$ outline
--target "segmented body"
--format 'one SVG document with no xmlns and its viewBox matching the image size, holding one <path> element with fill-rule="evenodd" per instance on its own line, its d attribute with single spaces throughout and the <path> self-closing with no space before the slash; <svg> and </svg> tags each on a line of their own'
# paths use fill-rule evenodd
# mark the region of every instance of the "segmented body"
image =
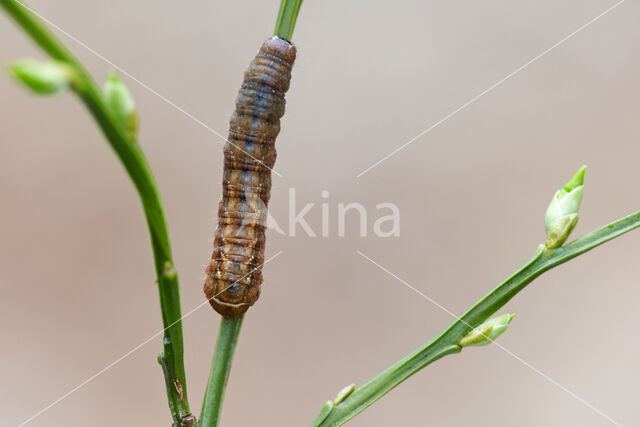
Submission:
<svg viewBox="0 0 640 427">
<path fill-rule="evenodd" d="M 244 313 L 259 298 L 264 258 L 266 218 L 271 186 L 271 171 L 276 159 L 275 140 L 280 130 L 280 118 L 284 115 L 285 103 L 284 96 L 289 87 L 291 72 L 297 49 L 290 43 L 276 36 L 264 42 L 258 53 L 246 71 L 242 85 L 236 100 L 236 107 L 230 121 L 229 137 L 224 149 L 223 193 L 218 212 L 218 226 L 215 234 L 212 258 L 207 270 L 204 291 L 212 306 L 217 312 L 226 317 L 235 317 Z"/>
</svg>

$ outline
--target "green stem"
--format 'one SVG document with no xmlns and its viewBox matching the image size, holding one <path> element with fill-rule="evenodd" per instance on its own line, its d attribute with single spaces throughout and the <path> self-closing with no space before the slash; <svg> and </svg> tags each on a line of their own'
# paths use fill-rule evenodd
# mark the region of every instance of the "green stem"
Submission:
<svg viewBox="0 0 640 427">
<path fill-rule="evenodd" d="M 281 0 L 279 12 L 277 17 L 274 35 L 291 42 L 291 40 L 297 19 L 298 13 L 302 3 L 302 0 Z"/>
<path fill-rule="evenodd" d="M 134 184 L 140 197 L 149 230 L 155 265 L 163 323 L 165 328 L 164 334 L 162 359 L 166 379 L 169 403 L 174 421 L 179 426 L 182 418 L 189 415 L 183 354 L 183 340 L 178 277 L 174 269 L 167 226 L 162 203 L 153 176 L 142 151 L 136 141 L 129 136 L 122 125 L 105 104 L 98 86 L 84 67 L 74 56 L 43 24 L 28 8 L 13 0 L 0 0 L 0 4 L 6 11 L 45 52 L 55 59 L 66 63 L 76 71 L 78 78 L 78 83 L 74 85 L 74 91 L 84 103 L 123 165 Z"/>
<path fill-rule="evenodd" d="M 205 393 L 201 414 L 200 427 L 213 427 L 218 426 L 226 387 L 234 353 L 244 316 L 233 318 L 222 317 L 208 382 Z"/>
<path fill-rule="evenodd" d="M 630 231 L 640 226 L 640 211 L 639 211 L 592 232 L 562 247 L 550 250 L 541 245 L 533 256 L 519 269 L 452 323 L 439 335 L 362 386 L 333 408 L 325 419 L 317 424 L 324 427 L 341 425 L 365 409 L 404 380 L 429 364 L 446 355 L 460 352 L 461 348 L 457 344 L 463 337 L 486 320 L 504 305 L 527 285 L 543 273 L 606 242 Z"/>
</svg>

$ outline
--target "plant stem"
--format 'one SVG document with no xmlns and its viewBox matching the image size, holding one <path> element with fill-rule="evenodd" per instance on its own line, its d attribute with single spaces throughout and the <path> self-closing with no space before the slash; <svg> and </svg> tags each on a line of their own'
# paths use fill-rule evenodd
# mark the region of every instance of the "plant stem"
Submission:
<svg viewBox="0 0 640 427">
<path fill-rule="evenodd" d="M 534 255 L 521 267 L 432 340 L 390 367 L 356 390 L 344 400 L 335 406 L 319 426 L 337 426 L 341 425 L 362 411 L 403 381 L 429 364 L 446 355 L 460 352 L 461 348 L 456 344 L 472 329 L 480 325 L 504 305 L 527 285 L 543 273 L 614 238 L 626 233 L 640 226 L 640 211 L 639 211 L 592 232 L 562 247 L 549 250 L 540 245 Z"/>
<path fill-rule="evenodd" d="M 157 278 L 164 331 L 162 362 L 165 374 L 169 404 L 172 409 L 172 416 L 177 426 L 181 426 L 181 419 L 189 413 L 183 355 L 183 341 L 179 287 L 177 275 L 174 269 L 167 226 L 162 203 L 151 171 L 141 149 L 135 140 L 128 136 L 122 124 L 114 115 L 105 104 L 100 90 L 86 69 L 74 56 L 43 24 L 26 6 L 13 0 L 0 0 L 0 4 L 7 12 L 43 50 L 53 58 L 66 63 L 76 71 L 79 81 L 73 88 L 75 92 L 84 103 L 123 165 L 134 184 L 140 197 L 149 230 Z"/>
<path fill-rule="evenodd" d="M 205 393 L 201 414 L 200 427 L 213 427 L 218 426 L 226 387 L 233 357 L 239 334 L 244 316 L 233 318 L 222 317 L 208 382 Z"/>
<path fill-rule="evenodd" d="M 298 13 L 302 3 L 302 0 L 281 0 L 281 2 L 275 28 L 274 35 L 291 42 L 291 40 L 297 19 Z"/>
</svg>

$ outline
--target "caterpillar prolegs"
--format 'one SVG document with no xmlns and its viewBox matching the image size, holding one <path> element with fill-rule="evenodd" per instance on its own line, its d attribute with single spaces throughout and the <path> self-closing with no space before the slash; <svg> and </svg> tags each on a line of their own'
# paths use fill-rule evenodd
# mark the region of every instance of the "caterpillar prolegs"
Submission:
<svg viewBox="0 0 640 427">
<path fill-rule="evenodd" d="M 285 94 L 289 87 L 292 67 L 296 56 L 296 47 L 284 39 L 273 37 L 265 41 L 245 73 L 243 82 L 236 99 L 235 110 L 230 121 L 229 136 L 224 148 L 223 192 L 218 212 L 218 224 L 214 239 L 214 248 L 211 261 L 206 270 L 207 277 L 204 286 L 204 291 L 213 308 L 224 317 L 235 317 L 241 315 L 259 298 L 262 279 L 261 269 L 264 262 L 266 219 L 271 186 L 271 171 L 276 159 L 275 140 L 280 130 L 280 120 L 285 110 Z"/>
</svg>

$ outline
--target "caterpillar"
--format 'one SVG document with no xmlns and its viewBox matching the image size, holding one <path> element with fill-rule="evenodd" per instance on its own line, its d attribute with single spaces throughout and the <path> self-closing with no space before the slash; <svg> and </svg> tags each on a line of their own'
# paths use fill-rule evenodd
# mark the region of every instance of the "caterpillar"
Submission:
<svg viewBox="0 0 640 427">
<path fill-rule="evenodd" d="M 222 196 L 218 211 L 218 223 L 214 238 L 214 249 L 208 266 L 203 290 L 213 308 L 222 316 L 235 317 L 243 314 L 258 300 L 263 279 L 261 270 L 264 260 L 266 220 L 271 186 L 271 171 L 276 159 L 275 141 L 280 129 L 280 120 L 285 110 L 285 94 L 289 87 L 292 67 L 296 56 L 296 48 L 292 43 L 275 36 L 265 41 L 244 74 L 244 79 L 236 99 L 234 112 L 230 120 L 229 136 L 224 148 L 224 163 Z"/>
</svg>

